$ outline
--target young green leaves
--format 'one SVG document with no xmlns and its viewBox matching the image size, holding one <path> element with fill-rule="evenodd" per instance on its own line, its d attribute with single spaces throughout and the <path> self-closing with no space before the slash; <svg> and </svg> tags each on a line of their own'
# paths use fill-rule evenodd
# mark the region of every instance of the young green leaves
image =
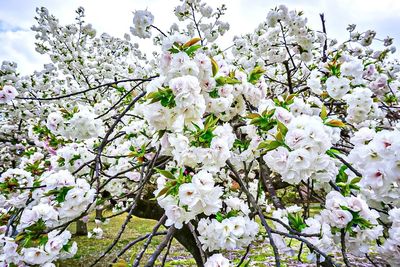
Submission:
<svg viewBox="0 0 400 267">
<path fill-rule="evenodd" d="M 197 38 L 193 38 L 184 44 L 182 45 L 176 42 L 173 45 L 169 50 L 169 52 L 174 53 L 178 53 L 182 51 L 186 53 L 189 57 L 192 57 L 198 49 L 202 47 L 202 45 L 198 44 L 197 45 L 195 44 L 202 40 L 200 39 L 202 38 L 195 37 Z"/>
<path fill-rule="evenodd" d="M 176 106 L 175 99 L 175 97 L 171 89 L 169 88 L 160 88 L 156 91 L 152 92 L 147 95 L 147 99 L 151 99 L 150 104 L 153 103 L 160 102 L 160 104 L 164 107 L 172 108 Z"/>
<path fill-rule="evenodd" d="M 254 84 L 256 84 L 265 71 L 262 67 L 258 66 L 257 66 L 249 73 L 248 78 L 248 82 Z"/>
</svg>

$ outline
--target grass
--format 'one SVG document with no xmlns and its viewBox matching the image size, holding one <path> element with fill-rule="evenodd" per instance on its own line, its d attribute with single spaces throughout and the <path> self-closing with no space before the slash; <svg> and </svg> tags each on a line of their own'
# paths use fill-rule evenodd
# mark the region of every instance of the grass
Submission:
<svg viewBox="0 0 400 267">
<path fill-rule="evenodd" d="M 125 215 L 120 215 L 120 216 L 112 218 L 108 224 L 102 226 L 104 234 L 102 239 L 90 239 L 85 236 L 74 236 L 72 239 L 78 243 L 78 253 L 72 258 L 58 262 L 58 266 L 85 267 L 94 262 L 111 243 L 112 243 L 125 219 Z M 127 226 L 120 240 L 111 252 L 95 266 L 109 266 L 109 263 L 115 258 L 119 251 L 131 241 L 139 237 L 151 232 L 156 222 L 151 220 L 142 219 L 135 217 L 133 217 Z M 171 261 L 170 261 L 168 266 L 176 266 L 181 264 L 181 261 L 187 266 L 193 262 L 189 260 L 190 256 L 179 243 L 174 240 L 171 247 L 170 254 Z M 136 254 L 140 253 L 145 240 L 129 249 L 122 258 L 128 262 L 135 258 Z M 154 252 L 157 246 L 161 241 L 163 237 L 161 236 L 156 236 L 153 239 L 144 255 L 142 262 L 146 262 L 147 258 Z M 89 231 L 95 227 L 95 224 L 92 217 L 88 224 L 88 229 Z M 75 232 L 74 225 L 70 228 L 71 232 Z M 159 231 L 164 231 L 163 227 L 161 227 Z M 173 259 L 175 256 L 176 260 Z"/>
<path fill-rule="evenodd" d="M 74 258 L 64 260 L 57 262 L 57 266 L 62 267 L 86 267 L 93 263 L 113 241 L 125 219 L 125 215 L 121 215 L 111 219 L 109 223 L 102 226 L 104 234 L 102 239 L 90 239 L 85 236 L 74 236 L 72 239 L 78 243 L 78 252 Z M 116 256 L 121 249 L 126 246 L 129 242 L 139 237 L 147 234 L 151 232 L 156 223 L 155 221 L 133 217 L 127 226 L 120 240 L 111 252 L 96 265 L 98 267 L 108 266 Z M 271 248 L 267 241 L 260 240 L 252 242 L 252 248 L 247 258 L 244 263 L 250 262 L 253 267 L 275 266 L 273 253 Z M 165 266 L 169 267 L 174 266 L 196 266 L 196 263 L 189 253 L 175 240 L 173 240 Z M 300 244 L 297 240 L 291 239 L 291 247 L 295 249 L 296 255 L 290 257 L 281 251 L 281 260 L 282 266 L 316 266 L 313 264 L 303 264 L 297 260 L 297 251 Z M 122 259 L 129 263 L 133 261 L 137 254 L 141 252 L 145 240 L 134 246 L 123 255 Z M 155 250 L 158 244 L 163 240 L 164 236 L 155 236 L 144 255 L 140 266 L 144 266 L 148 258 Z M 244 253 L 244 249 L 222 253 L 236 266 Z M 373 266 L 365 263 L 366 259 L 352 258 L 352 263 L 357 263 L 353 266 Z M 94 215 L 89 219 L 88 228 L 89 231 L 95 227 L 94 219 Z M 165 252 L 164 250 L 155 265 L 159 267 Z M 306 253 L 303 253 L 301 258 L 304 263 L 306 260 Z M 70 232 L 75 233 L 75 225 L 71 225 Z M 341 258 L 338 254 L 336 261 L 341 263 Z M 162 226 L 159 231 L 166 230 Z M 261 233 L 264 228 L 260 227 Z M 240 266 L 245 266 L 245 263 Z M 111 215 L 106 213 L 105 215 Z"/>
<path fill-rule="evenodd" d="M 104 234 L 102 239 L 90 239 L 85 236 L 74 236 L 72 239 L 78 243 L 78 252 L 74 258 L 58 261 L 57 266 L 85 267 L 94 262 L 113 241 L 125 219 L 125 215 L 121 215 L 111 219 L 109 223 L 102 226 Z M 96 265 L 100 267 L 105 266 L 109 266 L 110 262 L 114 259 L 118 252 L 131 241 L 152 231 L 153 228 L 156 223 L 155 221 L 133 217 L 127 227 L 120 240 L 112 251 Z M 196 266 L 196 263 L 189 253 L 174 239 L 167 260 L 166 266 Z M 263 242 L 259 242 L 256 249 L 252 249 L 249 258 L 254 266 L 265 266 L 265 260 L 273 262 L 273 253 L 269 246 Z M 128 250 L 122 258 L 128 262 L 132 261 L 135 257 L 140 252 L 145 241 L 142 241 Z M 144 264 L 162 240 L 163 236 L 154 237 L 152 241 L 144 255 L 142 262 Z M 241 250 L 239 251 L 229 252 L 224 255 L 229 258 L 235 263 L 239 263 L 241 256 L 245 251 Z M 89 220 L 88 227 L 89 231 L 95 227 L 93 217 Z M 69 229 L 73 234 L 75 231 L 75 224 Z M 164 254 L 162 253 L 158 260 L 162 259 Z M 157 261 L 156 266 L 161 265 L 160 261 Z M 163 231 L 163 228 L 158 231 Z"/>
</svg>

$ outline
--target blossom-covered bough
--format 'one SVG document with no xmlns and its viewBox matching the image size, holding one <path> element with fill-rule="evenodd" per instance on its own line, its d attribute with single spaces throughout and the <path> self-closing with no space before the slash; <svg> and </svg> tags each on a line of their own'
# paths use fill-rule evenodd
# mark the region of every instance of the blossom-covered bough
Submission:
<svg viewBox="0 0 400 267">
<path fill-rule="evenodd" d="M 89 232 L 91 238 L 102 238 L 101 221 L 123 214 L 127 216 L 114 240 L 93 264 L 97 264 L 115 247 L 133 215 L 158 221 L 152 232 L 133 240 L 120 251 L 114 261 L 123 264 L 123 256 L 134 244 L 142 248 L 126 266 L 153 266 L 158 259 L 163 265 L 172 240 L 176 239 L 191 253 L 199 266 L 229 266 L 234 263 L 223 256 L 228 250 L 244 251 L 238 265 L 245 263 L 255 241 L 272 249 L 277 267 L 284 261 L 283 255 L 307 255 L 307 261 L 327 266 L 351 265 L 351 257 L 366 257 L 373 265 L 377 254 L 393 266 L 400 266 L 400 104 L 399 62 L 389 56 L 395 51 L 390 37 L 379 41 L 374 31 L 357 32 L 354 24 L 348 27 L 349 39 L 341 44 L 326 37 L 325 20 L 321 14 L 323 31 L 310 30 L 303 13 L 280 6 L 268 12 L 266 19 L 252 33 L 234 38 L 232 47 L 225 50 L 217 45 L 218 38 L 230 28 L 221 19 L 226 9 L 224 5 L 216 10 L 198 0 L 185 0 L 174 11 L 181 24 L 173 24 L 167 32 L 154 25 L 154 16 L 147 10 L 135 11 L 131 33 L 136 38 L 153 38 L 156 52 L 149 59 L 127 35 L 122 39 L 105 34 L 98 36 L 92 26 L 84 21 L 84 9 L 78 8 L 76 23 L 64 26 L 44 8 L 37 9 L 37 25 L 31 28 L 37 33 L 36 51 L 50 56 L 51 62 L 41 71 L 28 76 L 18 75 L 16 63 L 3 62 L 0 71 L 1 134 L 0 223 L 0 262 L 2 266 L 54 266 L 55 262 L 74 256 L 78 249 L 67 228 L 72 222 L 85 221 L 96 210 L 111 209 L 113 214 L 98 219 L 98 226 Z M 152 237 L 165 236 L 150 257 L 143 259 Z M 292 192 L 299 201 L 297 206 L 285 200 L 284 192 Z M 311 212 L 312 205 L 320 208 Z"/>
</svg>

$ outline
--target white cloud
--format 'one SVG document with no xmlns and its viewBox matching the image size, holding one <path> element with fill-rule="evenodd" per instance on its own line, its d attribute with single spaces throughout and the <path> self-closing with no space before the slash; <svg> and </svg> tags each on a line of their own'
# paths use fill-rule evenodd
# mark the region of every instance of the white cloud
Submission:
<svg viewBox="0 0 400 267">
<path fill-rule="evenodd" d="M 13 61 L 18 63 L 18 71 L 23 74 L 29 74 L 34 70 L 39 69 L 47 62 L 46 57 L 37 53 L 34 49 L 34 44 L 35 40 L 33 32 L 28 31 L 5 31 L 0 33 L 0 42 L 1 46 L 0 53 L 0 57 L 1 61 L 5 60 L 9 61 Z"/>
</svg>

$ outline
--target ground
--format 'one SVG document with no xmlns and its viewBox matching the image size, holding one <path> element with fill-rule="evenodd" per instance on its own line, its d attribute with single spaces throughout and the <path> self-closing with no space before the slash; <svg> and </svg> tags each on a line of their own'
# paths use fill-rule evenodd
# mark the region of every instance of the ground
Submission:
<svg viewBox="0 0 400 267">
<path fill-rule="evenodd" d="M 78 243 L 79 250 L 74 258 L 58 262 L 56 266 L 63 267 L 87 267 L 96 260 L 107 247 L 113 241 L 125 219 L 125 214 L 111 219 L 107 225 L 103 225 L 104 235 L 102 239 L 90 239 L 85 236 L 76 236 L 72 238 Z M 133 217 L 115 248 L 97 265 L 98 267 L 109 266 L 109 264 L 123 247 L 131 241 L 139 237 L 151 232 L 155 224 L 154 221 Z M 245 267 L 247 262 L 251 263 L 247 266 L 274 266 L 274 259 L 272 251 L 268 245 L 260 241 L 257 243 L 253 243 L 253 247 L 247 259 L 240 267 Z M 174 240 L 171 247 L 167 260 L 166 266 L 196 266 L 195 262 L 180 244 Z M 308 264 L 302 263 L 297 260 L 297 255 L 291 257 L 287 255 L 282 255 L 282 266 L 316 266 L 313 264 Z M 134 260 L 137 253 L 141 252 L 142 244 L 146 241 L 143 241 L 126 252 L 123 258 L 128 263 Z M 142 266 L 146 263 L 147 259 L 154 251 L 158 244 L 164 238 L 162 237 L 154 237 L 152 242 L 147 250 L 140 266 Z M 238 251 L 224 254 L 237 265 L 238 264 L 244 251 Z M 366 258 L 358 258 L 350 257 L 353 265 L 351 266 L 372 266 Z M 92 217 L 88 225 L 89 230 L 93 229 L 95 225 Z M 158 261 L 155 266 L 160 266 L 160 262 L 163 258 L 164 254 L 162 253 Z M 297 241 L 292 240 L 297 247 Z M 73 225 L 71 232 L 75 230 Z M 377 266 L 384 266 L 382 263 Z M 303 256 L 302 260 L 305 260 Z"/>
</svg>

